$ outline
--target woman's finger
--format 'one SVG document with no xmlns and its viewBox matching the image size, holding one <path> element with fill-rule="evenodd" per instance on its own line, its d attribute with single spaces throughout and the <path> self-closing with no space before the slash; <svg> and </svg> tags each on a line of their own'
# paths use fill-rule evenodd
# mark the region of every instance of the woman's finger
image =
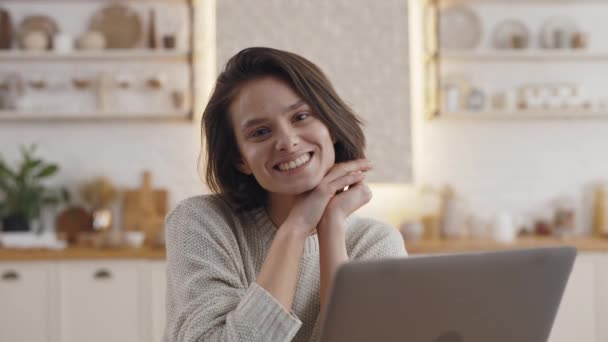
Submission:
<svg viewBox="0 0 608 342">
<path fill-rule="evenodd" d="M 323 180 L 327 182 L 331 182 L 335 180 L 340 177 L 352 172 L 362 172 L 366 171 L 371 170 L 372 166 L 371 162 L 366 159 L 359 159 L 351 161 L 336 164 L 331 168 Z"/>
<path fill-rule="evenodd" d="M 332 199 L 332 206 L 340 207 L 344 214 L 349 215 L 353 212 L 357 210 L 366 204 L 371 200 L 372 196 L 371 190 L 369 188 L 364 182 L 360 182 L 348 188 L 348 190 L 337 195 Z"/>
<path fill-rule="evenodd" d="M 351 172 L 336 179 L 328 184 L 328 190 L 332 195 L 342 190 L 347 186 L 349 187 L 361 182 L 365 179 L 367 173 L 363 172 Z"/>
</svg>

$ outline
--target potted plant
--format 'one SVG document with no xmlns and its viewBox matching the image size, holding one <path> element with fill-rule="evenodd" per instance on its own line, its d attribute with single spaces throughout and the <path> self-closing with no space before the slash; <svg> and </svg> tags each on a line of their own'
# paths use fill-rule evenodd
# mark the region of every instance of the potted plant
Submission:
<svg viewBox="0 0 608 342">
<path fill-rule="evenodd" d="M 50 163 L 34 156 L 36 145 L 28 147 L 21 146 L 21 153 L 22 159 L 17 168 L 11 168 L 0 156 L 0 216 L 2 220 L 4 231 L 29 231 L 31 222 L 40 218 L 41 212 L 44 207 L 57 204 L 68 199 L 68 192 L 64 188 L 60 191 L 52 190 L 43 185 L 43 181 L 57 173 L 59 168 L 56 164 Z"/>
</svg>

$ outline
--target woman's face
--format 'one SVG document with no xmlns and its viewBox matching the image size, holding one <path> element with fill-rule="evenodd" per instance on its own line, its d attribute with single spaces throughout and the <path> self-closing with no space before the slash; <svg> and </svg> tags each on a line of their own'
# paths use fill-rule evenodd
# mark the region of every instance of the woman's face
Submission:
<svg viewBox="0 0 608 342">
<path fill-rule="evenodd" d="M 335 154 L 331 135 L 327 127 L 301 98 L 283 81 L 274 77 L 265 77 L 250 81 L 244 84 L 229 108 L 232 124 L 242 158 L 235 166 L 243 173 L 252 174 L 263 188 L 271 193 L 296 195 L 314 189 L 334 164 Z"/>
</svg>

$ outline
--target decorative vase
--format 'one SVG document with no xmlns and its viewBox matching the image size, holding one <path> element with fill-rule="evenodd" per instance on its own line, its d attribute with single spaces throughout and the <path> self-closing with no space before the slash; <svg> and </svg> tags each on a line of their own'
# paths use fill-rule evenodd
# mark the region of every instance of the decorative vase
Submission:
<svg viewBox="0 0 608 342">
<path fill-rule="evenodd" d="M 25 232 L 30 231 L 30 224 L 29 220 L 24 215 L 15 214 L 4 217 L 2 221 L 3 227 L 3 231 L 8 232 Z"/>
</svg>

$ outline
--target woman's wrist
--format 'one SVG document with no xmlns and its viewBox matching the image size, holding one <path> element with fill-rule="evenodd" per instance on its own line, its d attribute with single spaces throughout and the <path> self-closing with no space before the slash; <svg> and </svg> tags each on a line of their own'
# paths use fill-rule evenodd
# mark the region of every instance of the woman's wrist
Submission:
<svg viewBox="0 0 608 342">
<path fill-rule="evenodd" d="M 345 230 L 346 220 L 346 216 L 336 213 L 326 213 L 322 218 L 319 223 L 319 230 L 325 232 L 329 233 L 330 232 L 334 233 Z M 341 227 L 343 229 L 337 229 Z"/>
<path fill-rule="evenodd" d="M 346 226 L 345 220 L 339 217 L 328 217 L 321 220 L 318 227 L 318 233 L 319 241 L 320 245 L 326 245 L 330 244 L 335 245 L 341 245 L 345 244 Z"/>
<path fill-rule="evenodd" d="M 295 222 L 291 220 L 287 219 L 278 229 L 277 236 L 280 236 L 281 238 L 291 242 L 292 243 L 301 243 L 303 247 L 305 242 L 310 235 L 311 229 Z"/>
</svg>

